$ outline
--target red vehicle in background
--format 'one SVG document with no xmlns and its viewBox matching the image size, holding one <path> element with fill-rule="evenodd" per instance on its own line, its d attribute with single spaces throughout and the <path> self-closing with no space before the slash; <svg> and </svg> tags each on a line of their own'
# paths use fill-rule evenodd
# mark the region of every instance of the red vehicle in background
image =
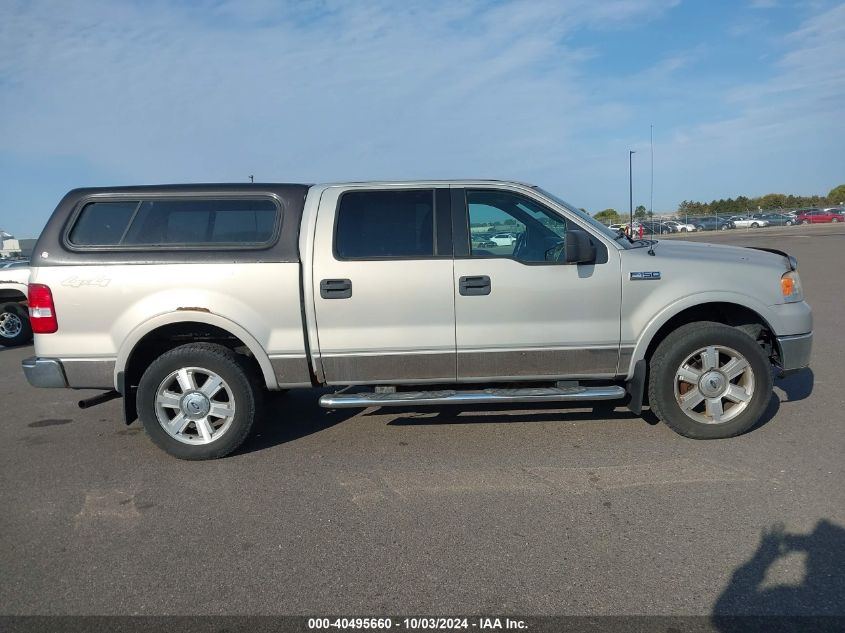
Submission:
<svg viewBox="0 0 845 633">
<path fill-rule="evenodd" d="M 797 221 L 802 224 L 841 222 L 845 221 L 845 217 L 841 211 L 817 209 L 810 209 L 800 212 L 797 216 Z"/>
</svg>

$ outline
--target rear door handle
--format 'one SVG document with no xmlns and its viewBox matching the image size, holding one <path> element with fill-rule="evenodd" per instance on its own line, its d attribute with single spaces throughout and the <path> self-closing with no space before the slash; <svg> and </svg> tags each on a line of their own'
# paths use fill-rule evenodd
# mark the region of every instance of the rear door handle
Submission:
<svg viewBox="0 0 845 633">
<path fill-rule="evenodd" d="M 491 281 L 489 276 L 462 276 L 459 280 L 459 293 L 464 296 L 478 296 L 489 295 L 491 292 Z"/>
<path fill-rule="evenodd" d="M 320 296 L 324 299 L 343 299 L 352 297 L 352 282 L 348 279 L 325 279 L 320 282 Z"/>
</svg>

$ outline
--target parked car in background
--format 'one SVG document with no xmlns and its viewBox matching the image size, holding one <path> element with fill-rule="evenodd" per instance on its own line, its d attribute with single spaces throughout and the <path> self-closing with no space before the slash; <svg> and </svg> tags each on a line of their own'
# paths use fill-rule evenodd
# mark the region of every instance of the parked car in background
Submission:
<svg viewBox="0 0 845 633">
<path fill-rule="evenodd" d="M 797 221 L 802 224 L 821 223 L 833 223 L 842 222 L 845 218 L 842 213 L 830 210 L 816 209 L 811 209 L 800 213 L 797 217 Z"/>
<path fill-rule="evenodd" d="M 29 259 L 17 259 L 9 261 L 3 260 L 0 264 L 0 269 L 19 268 L 24 268 L 29 267 Z"/>
<path fill-rule="evenodd" d="M 697 230 L 694 224 L 680 221 L 676 220 L 669 220 L 664 223 L 671 227 L 674 232 L 693 232 Z"/>
<path fill-rule="evenodd" d="M 480 234 L 473 234 L 471 238 L 474 246 L 481 248 L 485 248 L 494 247 L 497 245 L 492 239 L 492 234 L 488 233 L 482 233 Z"/>
<path fill-rule="evenodd" d="M 729 221 L 733 223 L 735 228 L 756 228 L 768 226 L 768 221 L 762 219 L 745 216 L 737 215 L 729 217 Z"/>
<path fill-rule="evenodd" d="M 27 306 L 27 286 L 30 273 L 28 261 L 18 261 L 0 265 L 0 309 L 0 345 L 8 347 L 27 344 L 32 340 L 33 335 L 29 319 L 29 314 Z"/>
<path fill-rule="evenodd" d="M 792 215 L 781 213 L 758 213 L 751 216 L 752 219 L 761 220 L 765 220 L 771 226 L 791 226 L 797 224 L 796 218 Z"/>
<path fill-rule="evenodd" d="M 512 246 L 515 242 L 517 238 L 515 234 L 511 233 L 499 233 L 491 237 L 490 241 L 494 242 L 497 246 Z"/>
<path fill-rule="evenodd" d="M 642 223 L 644 234 L 668 234 L 675 232 L 671 226 L 664 222 L 659 222 L 655 221 L 651 222 L 647 221 Z"/>
<path fill-rule="evenodd" d="M 726 230 L 736 228 L 733 222 L 727 219 L 714 216 L 703 216 L 696 219 L 695 224 L 697 231 L 714 230 Z"/>
<path fill-rule="evenodd" d="M 616 223 L 609 226 L 610 230 L 620 231 L 626 234 L 630 223 Z M 638 233 L 640 226 L 640 222 L 633 222 L 633 230 Z"/>
</svg>

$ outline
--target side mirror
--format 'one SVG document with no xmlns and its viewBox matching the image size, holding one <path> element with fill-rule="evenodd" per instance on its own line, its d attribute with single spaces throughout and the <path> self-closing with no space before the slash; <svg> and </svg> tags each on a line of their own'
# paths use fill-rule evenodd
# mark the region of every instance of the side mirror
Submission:
<svg viewBox="0 0 845 633">
<path fill-rule="evenodd" d="M 596 253 L 595 248 L 586 232 L 579 230 L 568 230 L 565 236 L 565 263 L 570 264 L 587 263 L 595 261 Z"/>
</svg>

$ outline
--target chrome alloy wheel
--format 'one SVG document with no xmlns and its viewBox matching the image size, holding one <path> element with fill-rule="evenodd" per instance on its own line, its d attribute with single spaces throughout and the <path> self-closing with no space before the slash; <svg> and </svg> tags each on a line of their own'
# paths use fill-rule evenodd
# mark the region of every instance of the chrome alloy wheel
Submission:
<svg viewBox="0 0 845 633">
<path fill-rule="evenodd" d="M 20 316 L 12 312 L 5 311 L 0 313 L 0 337 L 7 338 L 14 338 L 20 334 L 23 328 L 23 323 Z"/>
<path fill-rule="evenodd" d="M 753 396 L 755 384 L 753 371 L 747 359 L 734 349 L 721 346 L 710 346 L 698 350 L 689 355 L 677 370 L 674 387 L 675 398 L 682 411 L 693 420 L 706 424 L 721 424 L 732 420 L 746 409 Z"/>
<path fill-rule="evenodd" d="M 197 367 L 188 367 L 172 372 L 160 383 L 156 392 L 155 405 L 156 416 L 163 429 L 173 438 L 186 444 L 199 445 L 208 444 L 217 440 L 229 429 L 235 414 L 235 403 L 232 390 L 222 378 L 211 370 Z"/>
</svg>

